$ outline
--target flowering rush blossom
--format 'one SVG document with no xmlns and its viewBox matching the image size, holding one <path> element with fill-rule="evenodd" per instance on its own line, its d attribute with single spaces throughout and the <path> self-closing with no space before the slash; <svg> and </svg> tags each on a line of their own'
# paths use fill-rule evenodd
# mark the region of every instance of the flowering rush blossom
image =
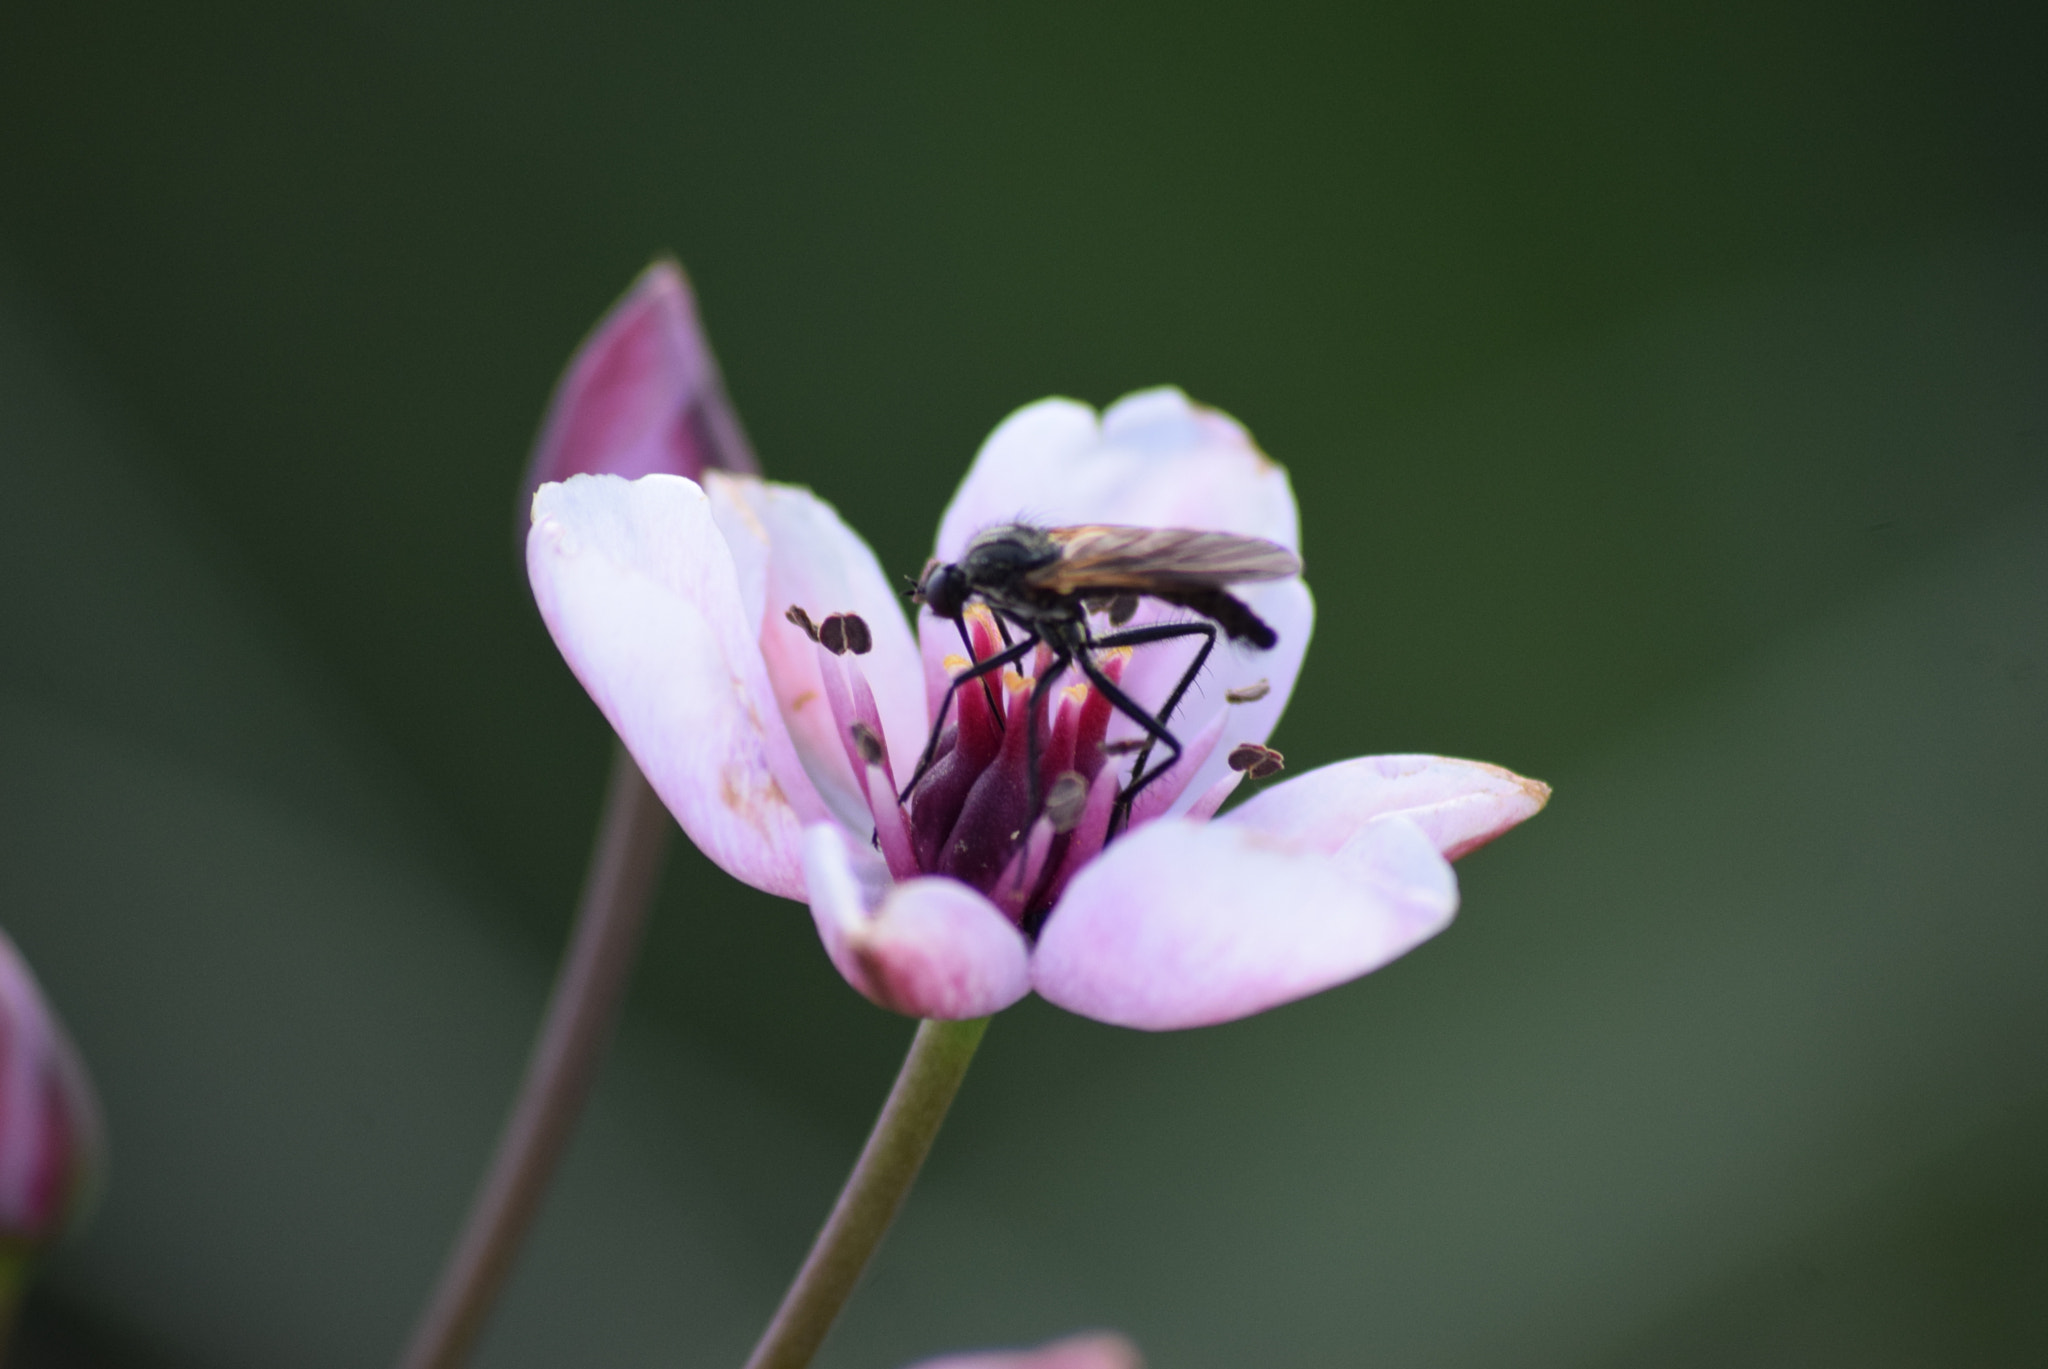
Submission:
<svg viewBox="0 0 2048 1369">
<path fill-rule="evenodd" d="M 1152 1030 L 1234 1020 L 1349 980 L 1396 958 L 1446 926 L 1458 904 L 1450 861 L 1540 810 L 1548 787 L 1489 765 L 1430 756 L 1376 756 L 1332 764 L 1270 786 L 1219 818 L 1219 806 L 1242 781 L 1279 765 L 1264 743 L 1287 702 L 1313 629 L 1312 597 L 1299 577 L 1233 589 L 1279 636 L 1267 652 L 1221 644 L 1171 722 L 1186 754 L 1140 794 L 1123 829 L 1109 830 L 1138 730 L 1087 683 L 1066 684 L 1029 717 L 1033 674 L 1046 660 L 960 690 L 942 725 L 938 762 L 904 801 L 897 795 L 914 772 L 950 676 L 1000 648 L 997 623 L 978 607 L 957 624 L 923 612 L 916 633 L 870 548 L 809 490 L 709 469 L 699 477 L 578 475 L 537 490 L 527 546 L 531 586 L 556 644 L 683 829 L 723 869 L 759 889 L 807 902 L 832 962 L 858 991 L 896 1012 L 948 1020 L 985 1016 L 1033 992 L 1092 1019 Z M 1044 526 L 1097 523 L 1212 530 L 1259 537 L 1299 551 L 1297 508 L 1286 476 L 1233 420 L 1168 388 L 1130 395 L 1101 414 L 1069 400 L 1045 400 L 1014 413 L 986 442 L 940 523 L 935 555 L 952 562 L 978 531 L 1025 516 Z M 1193 655 L 1185 641 L 1103 653 L 1103 671 L 1143 707 L 1159 710 Z M 1186 615 L 1146 600 L 1131 625 Z M 1038 782 L 1025 772 L 1030 733 L 1041 743 Z"/>
</svg>

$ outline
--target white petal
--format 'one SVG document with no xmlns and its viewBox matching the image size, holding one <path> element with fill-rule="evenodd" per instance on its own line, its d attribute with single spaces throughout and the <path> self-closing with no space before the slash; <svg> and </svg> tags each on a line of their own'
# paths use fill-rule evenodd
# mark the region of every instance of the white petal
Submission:
<svg viewBox="0 0 2048 1369">
<path fill-rule="evenodd" d="M 1490 764 L 1428 755 L 1390 755 L 1354 759 L 1325 766 L 1266 789 L 1217 821 L 1290 838 L 1322 851 L 1336 851 L 1373 820 L 1395 812 L 1409 818 L 1431 838 L 1447 859 L 1456 859 L 1537 813 L 1549 799 L 1549 786 Z"/>
<path fill-rule="evenodd" d="M 1038 522 L 1085 521 L 1059 518 L 1057 507 L 1046 498 L 1056 477 L 1073 473 L 1099 445 L 1099 423 L 1093 408 L 1070 400 L 1048 399 L 1026 406 L 1003 420 L 985 442 L 942 519 L 935 553 L 946 560 L 956 559 L 973 534 L 990 525 L 1019 519 Z"/>
<path fill-rule="evenodd" d="M 1285 472 L 1258 450 L 1241 427 L 1222 413 L 1192 403 L 1178 389 L 1163 387 L 1126 396 L 1097 419 L 1087 407 L 1068 400 L 1049 399 L 1023 408 L 1004 421 L 985 443 L 942 520 L 936 554 L 953 560 L 973 534 L 992 524 L 1021 518 L 1047 525 L 1097 522 L 1221 530 L 1261 537 L 1299 549 L 1298 516 Z"/>
<path fill-rule="evenodd" d="M 922 671 L 900 593 L 893 589 L 872 552 L 827 503 L 800 487 L 710 472 L 705 483 L 718 523 L 735 547 L 738 560 L 759 585 L 755 619 L 779 708 L 807 771 L 836 814 L 854 827 L 867 820 L 862 780 L 853 774 L 825 703 L 814 644 L 784 616 L 791 605 L 802 606 L 815 622 L 834 612 L 855 612 L 868 623 L 875 647 L 857 661 L 876 698 L 892 762 L 898 772 L 908 776 L 925 741 L 926 717 Z"/>
<path fill-rule="evenodd" d="M 582 475 L 537 491 L 528 543 L 528 570 L 538 606 L 561 652 L 684 830 L 722 868 L 758 888 L 793 898 L 803 894 L 798 843 L 802 824 L 823 817 L 823 805 L 801 766 L 778 714 L 752 623 L 747 616 L 732 555 L 714 524 L 703 490 L 684 478 L 659 474 L 630 482 L 617 477 Z"/>
<path fill-rule="evenodd" d="M 834 965 L 854 988 L 880 1006 L 912 1016 L 957 1020 L 985 1016 L 1015 1003 L 1030 990 L 1028 951 L 1021 933 L 985 898 L 957 880 L 929 877 L 892 885 L 880 859 L 863 844 L 856 846 L 833 824 L 817 824 L 804 833 L 803 857 L 814 921 Z"/>
<path fill-rule="evenodd" d="M 1249 828 L 1164 819 L 1120 839 L 1078 873 L 1045 924 L 1033 958 L 1033 986 L 1050 1001 L 1097 1020 L 1149 1030 L 1177 1029 L 1234 1020 L 1347 981 L 1403 954 L 1447 925 L 1458 905 L 1454 876 L 1429 839 L 1412 823 L 1395 816 L 1370 825 L 1339 851 L 1326 853 Z"/>
</svg>

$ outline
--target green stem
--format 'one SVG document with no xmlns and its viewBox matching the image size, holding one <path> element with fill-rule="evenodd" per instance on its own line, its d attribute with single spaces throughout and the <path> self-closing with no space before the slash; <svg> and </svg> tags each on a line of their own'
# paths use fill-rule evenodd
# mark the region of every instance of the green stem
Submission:
<svg viewBox="0 0 2048 1369">
<path fill-rule="evenodd" d="M 574 928 L 524 1078 L 495 1154 L 431 1300 L 399 1362 L 401 1369 L 454 1369 L 466 1359 L 509 1273 L 585 1101 L 617 1015 L 672 828 L 670 818 L 631 757 L 618 746 Z"/>
<path fill-rule="evenodd" d="M 961 1022 L 925 1021 L 920 1024 L 904 1064 L 857 1163 L 794 1282 L 746 1365 L 748 1369 L 804 1369 L 815 1355 L 892 1222 L 922 1166 L 989 1022 L 983 1018 Z"/>
</svg>

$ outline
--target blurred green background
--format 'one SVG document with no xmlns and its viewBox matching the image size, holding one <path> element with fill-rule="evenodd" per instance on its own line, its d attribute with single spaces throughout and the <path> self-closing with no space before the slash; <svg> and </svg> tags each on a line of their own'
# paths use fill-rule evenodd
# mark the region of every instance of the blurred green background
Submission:
<svg viewBox="0 0 2048 1369">
<path fill-rule="evenodd" d="M 686 262 L 741 411 L 771 472 L 813 486 L 909 573 L 974 446 L 1015 405 L 1172 382 L 1238 416 L 1294 474 L 1321 623 L 1280 744 L 1296 768 L 1367 751 L 1483 756 L 1557 785 L 1548 814 L 1460 867 L 1467 909 L 1449 934 L 1378 976 L 1242 1024 L 1163 1038 L 1120 1033 L 1029 1003 L 998 1020 L 922 1187 L 822 1363 L 883 1369 L 941 1349 L 1117 1325 L 1166 1366 L 2040 1365 L 2048 1354 L 2048 80 L 2048 10 L 2026 5 L 1155 7 L 557 7 L 358 3 L 11 6 L 0 18 L 0 909 L 98 1073 L 115 1146 L 104 1205 L 30 1299 L 23 1366 L 364 1366 L 393 1355 L 468 1197 L 528 1044 L 585 857 L 609 743 L 533 613 L 511 535 L 516 480 L 550 385 L 579 336 L 656 251 Z M 613 1062 L 481 1361 L 485 1366 L 737 1364 L 856 1149 L 909 1031 L 837 980 L 800 909 L 738 888 L 685 847 L 673 859 Z"/>
</svg>

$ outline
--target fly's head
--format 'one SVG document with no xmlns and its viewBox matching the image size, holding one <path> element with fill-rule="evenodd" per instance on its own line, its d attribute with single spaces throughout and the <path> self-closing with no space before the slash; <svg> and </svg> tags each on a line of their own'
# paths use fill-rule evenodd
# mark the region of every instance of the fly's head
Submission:
<svg viewBox="0 0 2048 1369">
<path fill-rule="evenodd" d="M 958 564 L 935 560 L 928 565 L 923 577 L 910 596 L 913 602 L 925 605 L 938 617 L 958 621 L 961 617 L 972 589 L 968 576 Z"/>
</svg>

